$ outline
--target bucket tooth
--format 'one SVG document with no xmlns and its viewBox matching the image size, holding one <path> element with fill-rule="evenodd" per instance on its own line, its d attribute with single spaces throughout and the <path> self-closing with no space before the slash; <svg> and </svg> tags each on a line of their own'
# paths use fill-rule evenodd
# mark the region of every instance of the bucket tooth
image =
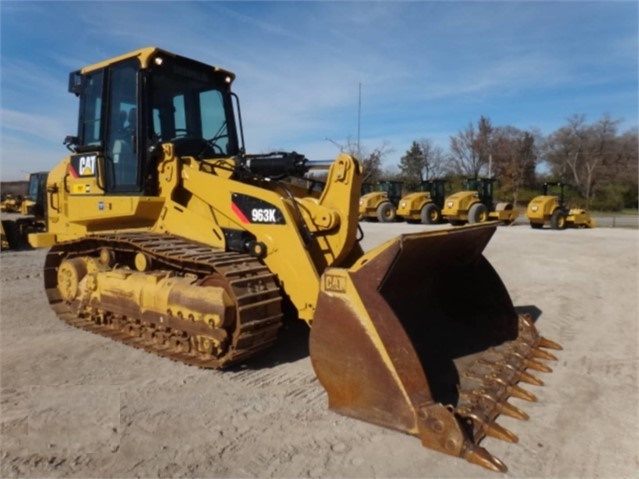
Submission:
<svg viewBox="0 0 639 479">
<path fill-rule="evenodd" d="M 500 400 L 497 398 L 484 388 L 479 388 L 470 392 L 460 391 L 460 397 L 476 407 L 480 407 L 487 408 L 486 402 L 490 404 L 490 408 L 495 409 L 499 414 L 503 414 L 510 417 L 521 420 L 529 420 L 529 415 L 520 409 L 507 402 L 506 399 Z M 501 388 L 500 392 L 505 391 L 505 388 Z M 463 414 L 460 410 L 459 412 Z"/>
<path fill-rule="evenodd" d="M 556 361 L 558 358 L 552 354 L 548 352 L 541 349 L 536 348 L 532 348 L 531 351 L 531 355 L 534 357 L 541 359 Z"/>
<path fill-rule="evenodd" d="M 552 372 L 552 368 L 540 362 L 525 356 L 519 352 L 514 349 L 512 349 L 503 352 L 502 355 L 506 358 L 508 363 L 513 365 L 515 364 L 522 365 L 524 369 L 532 369 L 541 372 Z"/>
<path fill-rule="evenodd" d="M 529 392 L 513 383 L 510 383 L 499 377 L 493 374 L 490 374 L 482 377 L 472 376 L 470 378 L 482 381 L 488 385 L 493 384 L 498 385 L 504 388 L 506 397 L 512 396 L 514 397 L 532 402 L 536 402 L 537 398 L 534 394 Z"/>
<path fill-rule="evenodd" d="M 503 414 L 516 419 L 523 420 L 529 420 L 529 415 L 520 409 L 505 401 L 498 404 L 500 409 Z"/>
<path fill-rule="evenodd" d="M 532 402 L 537 402 L 537 397 L 532 393 L 516 385 L 510 385 L 510 396 L 514 397 Z"/>
<path fill-rule="evenodd" d="M 533 385 L 539 386 L 543 386 L 544 384 L 545 383 L 541 380 L 530 374 L 525 371 L 521 371 L 520 374 L 520 380 L 523 382 Z"/>
<path fill-rule="evenodd" d="M 491 454 L 485 449 L 479 446 L 471 446 L 464 451 L 462 457 L 467 460 L 467 461 L 493 471 L 505 473 L 509 470 L 506 465 L 499 459 Z"/>
<path fill-rule="evenodd" d="M 459 415 L 470 420 L 476 428 L 474 436 L 475 438 L 475 443 L 478 443 L 481 437 L 488 436 L 508 442 L 514 443 L 518 442 L 518 438 L 515 434 L 491 420 L 480 416 L 481 412 L 479 411 L 473 411 L 468 406 L 457 410 Z"/>
<path fill-rule="evenodd" d="M 513 433 L 509 430 L 498 424 L 494 422 L 482 425 L 487 436 L 502 440 L 506 442 L 517 443 L 519 440 L 518 436 Z"/>
<path fill-rule="evenodd" d="M 521 314 L 520 317 L 520 334 L 525 335 L 529 337 L 534 338 L 536 345 L 545 348 L 559 350 L 563 350 L 562 346 L 557 343 L 542 336 L 538 334 L 531 317 L 527 314 Z"/>
<path fill-rule="evenodd" d="M 506 377 L 510 384 L 515 384 L 520 381 L 530 384 L 540 386 L 544 384 L 541 380 L 535 377 L 523 370 L 523 365 L 521 370 L 506 361 L 502 361 L 491 363 L 480 359 L 480 364 L 483 364 L 492 367 L 495 375 L 499 377 Z"/>
<path fill-rule="evenodd" d="M 543 347 L 549 349 L 559 350 L 563 350 L 562 346 L 555 342 L 544 337 L 540 336 L 539 339 L 538 346 Z"/>
<path fill-rule="evenodd" d="M 549 373 L 553 371 L 550 367 L 540 362 L 533 359 L 527 359 L 526 358 L 525 363 L 526 368 L 541 372 Z"/>
</svg>

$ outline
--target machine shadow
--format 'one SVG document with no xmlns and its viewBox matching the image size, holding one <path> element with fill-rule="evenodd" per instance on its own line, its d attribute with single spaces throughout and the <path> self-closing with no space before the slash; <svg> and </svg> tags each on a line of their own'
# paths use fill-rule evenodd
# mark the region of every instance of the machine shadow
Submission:
<svg viewBox="0 0 639 479">
<path fill-rule="evenodd" d="M 245 363 L 230 367 L 229 370 L 236 371 L 247 369 L 256 370 L 275 367 L 281 364 L 296 362 L 309 356 L 309 343 L 310 327 L 303 321 L 296 318 L 289 318 L 284 320 L 275 344 L 268 350 Z M 457 399 L 455 394 L 450 395 L 443 392 L 455 390 L 451 385 L 459 384 L 459 374 L 451 360 L 446 361 L 439 357 L 422 358 L 424 363 L 429 365 L 429 380 L 433 389 L 441 392 L 443 402 L 456 403 Z M 541 310 L 532 304 L 514 307 L 517 314 L 528 314 L 535 323 L 542 314 Z"/>
<path fill-rule="evenodd" d="M 231 370 L 254 369 L 255 370 L 274 367 L 281 364 L 294 362 L 309 356 L 309 339 L 310 329 L 305 321 L 296 318 L 284 319 L 275 343 L 270 349 L 243 364 L 228 368 Z"/>
</svg>

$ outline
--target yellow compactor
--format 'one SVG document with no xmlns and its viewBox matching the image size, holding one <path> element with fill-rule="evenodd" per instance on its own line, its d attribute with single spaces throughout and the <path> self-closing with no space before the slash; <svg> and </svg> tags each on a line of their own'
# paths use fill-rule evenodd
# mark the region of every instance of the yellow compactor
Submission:
<svg viewBox="0 0 639 479">
<path fill-rule="evenodd" d="M 441 212 L 443 217 L 453 225 L 458 226 L 467 223 L 482 223 L 488 221 L 498 221 L 504 225 L 511 225 L 519 215 L 519 210 L 510 202 L 499 202 L 495 204 L 493 200 L 493 185 L 497 180 L 493 178 L 468 178 L 465 190 L 453 194 L 446 198 Z"/>
<path fill-rule="evenodd" d="M 533 229 L 541 229 L 545 225 L 549 225 L 551 229 L 562 230 L 567 227 L 582 228 L 593 228 L 597 225 L 595 221 L 586 210 L 579 208 L 568 208 L 566 205 L 564 191 L 566 184 L 561 182 L 546 182 L 543 186 L 543 195 L 535 197 L 528 205 L 526 214 Z M 548 193 L 551 188 L 559 188 L 560 194 L 555 196 Z"/>
<path fill-rule="evenodd" d="M 373 190 L 362 194 L 359 201 L 359 216 L 360 220 L 375 220 L 381 222 L 394 222 L 397 218 L 397 207 L 402 194 L 403 181 L 388 180 L 381 181 L 369 189 Z"/>
<path fill-rule="evenodd" d="M 273 345 L 286 314 L 310 325 L 310 355 L 314 370 L 326 390 L 330 408 L 342 414 L 415 435 L 425 446 L 500 472 L 507 467 L 479 444 L 487 435 L 515 443 L 518 437 L 495 422 L 501 413 L 524 419 L 528 416 L 507 401 L 511 397 L 536 400 L 519 382 L 541 383 L 529 370 L 550 371 L 541 360 L 554 359 L 546 349 L 560 346 L 540 336 L 530 318 L 517 315 L 504 284 L 481 252 L 495 231 L 492 224 L 402 235 L 364 254 L 359 242 L 357 210 L 363 170 L 357 159 L 342 153 L 331 163 L 313 162 L 294 152 L 253 155 L 245 153 L 237 97 L 231 91 L 234 74 L 151 46 L 71 73 L 69 90 L 80 98 L 78 133 L 65 139 L 71 153 L 49 173 L 46 185 L 47 231 L 29 235 L 34 246 L 50 246 L 44 267 L 44 285 L 50 304 L 60 319 L 72 325 L 178 361 L 205 368 L 221 368 L 244 362 Z M 317 168 L 329 168 L 322 193 L 309 195 L 288 181 Z"/>
<path fill-rule="evenodd" d="M 445 199 L 445 191 L 446 179 L 433 179 L 423 181 L 419 187 L 419 191 L 410 193 L 402 197 L 397 208 L 397 216 L 408 222 L 420 222 L 424 224 L 437 224 L 442 222 L 441 210 Z"/>
</svg>

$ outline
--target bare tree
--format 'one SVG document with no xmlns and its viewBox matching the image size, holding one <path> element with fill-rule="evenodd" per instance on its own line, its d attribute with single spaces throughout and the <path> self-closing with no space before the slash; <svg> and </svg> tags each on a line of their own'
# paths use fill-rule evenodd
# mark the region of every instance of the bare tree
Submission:
<svg viewBox="0 0 639 479">
<path fill-rule="evenodd" d="M 538 151 L 535 141 L 535 136 L 532 132 L 520 130 L 511 126 L 495 128 L 492 146 L 493 170 L 500 183 L 501 191 L 512 196 L 512 202 L 517 202 L 519 189 L 523 187 L 534 188 L 535 180 L 535 168 L 538 156 Z"/>
<path fill-rule="evenodd" d="M 457 135 L 450 138 L 450 147 L 449 168 L 453 174 L 472 177 L 478 177 L 483 169 L 488 163 L 492 148 L 493 136 L 493 128 L 488 118 L 482 116 L 478 122 L 478 127 L 476 130 L 471 122 L 464 131 L 459 131 Z"/>
<path fill-rule="evenodd" d="M 605 178 L 610 181 L 636 187 L 639 182 L 639 129 L 635 128 L 624 133 L 616 138 L 616 146 L 609 162 L 606 164 L 609 177 Z"/>
<path fill-rule="evenodd" d="M 617 130 L 620 120 L 612 120 L 607 114 L 596 123 L 591 125 L 586 124 L 584 115 L 574 115 L 568 119 L 567 124 L 549 136 L 546 146 L 546 157 L 554 173 L 564 179 L 569 180 L 585 199 L 588 205 L 593 195 L 594 190 L 600 175 L 604 174 L 602 168 L 605 164 L 614 161 Z"/>
<path fill-rule="evenodd" d="M 386 140 L 380 146 L 373 148 L 370 152 L 367 148 L 363 147 L 349 137 L 344 151 L 356 158 L 361 162 L 363 169 L 363 183 L 377 183 L 384 175 L 382 169 L 382 165 L 386 157 L 393 151 Z"/>
<path fill-rule="evenodd" d="M 443 177 L 445 174 L 446 155 L 444 151 L 440 146 L 434 145 L 430 139 L 422 139 L 418 142 L 421 148 L 425 159 L 423 179 L 427 180 L 429 179 Z"/>
<path fill-rule="evenodd" d="M 482 115 L 478 121 L 477 126 L 477 134 L 473 144 L 473 148 L 476 152 L 479 158 L 479 163 L 483 165 L 489 165 L 487 173 L 488 176 L 492 176 L 493 173 L 490 168 L 489 162 L 494 149 L 495 135 L 496 132 L 492 125 L 490 119 Z"/>
</svg>

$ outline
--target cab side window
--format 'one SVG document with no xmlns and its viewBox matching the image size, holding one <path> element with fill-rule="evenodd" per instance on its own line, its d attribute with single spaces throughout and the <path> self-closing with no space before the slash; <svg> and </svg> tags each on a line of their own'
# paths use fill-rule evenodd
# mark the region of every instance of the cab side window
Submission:
<svg viewBox="0 0 639 479">
<path fill-rule="evenodd" d="M 104 72 L 101 70 L 85 77 L 86 88 L 81 105 L 79 119 L 79 129 L 78 133 L 79 139 L 79 144 L 88 147 L 102 147 L 101 136 L 102 98 L 103 80 Z"/>
<path fill-rule="evenodd" d="M 106 138 L 107 172 L 107 181 L 108 189 L 112 191 L 123 192 L 139 191 L 139 166 L 136 141 L 138 128 L 137 122 L 136 93 L 137 66 L 135 62 L 126 62 L 111 67 L 109 79 L 108 100 L 109 109 L 107 113 L 108 123 Z"/>
</svg>

